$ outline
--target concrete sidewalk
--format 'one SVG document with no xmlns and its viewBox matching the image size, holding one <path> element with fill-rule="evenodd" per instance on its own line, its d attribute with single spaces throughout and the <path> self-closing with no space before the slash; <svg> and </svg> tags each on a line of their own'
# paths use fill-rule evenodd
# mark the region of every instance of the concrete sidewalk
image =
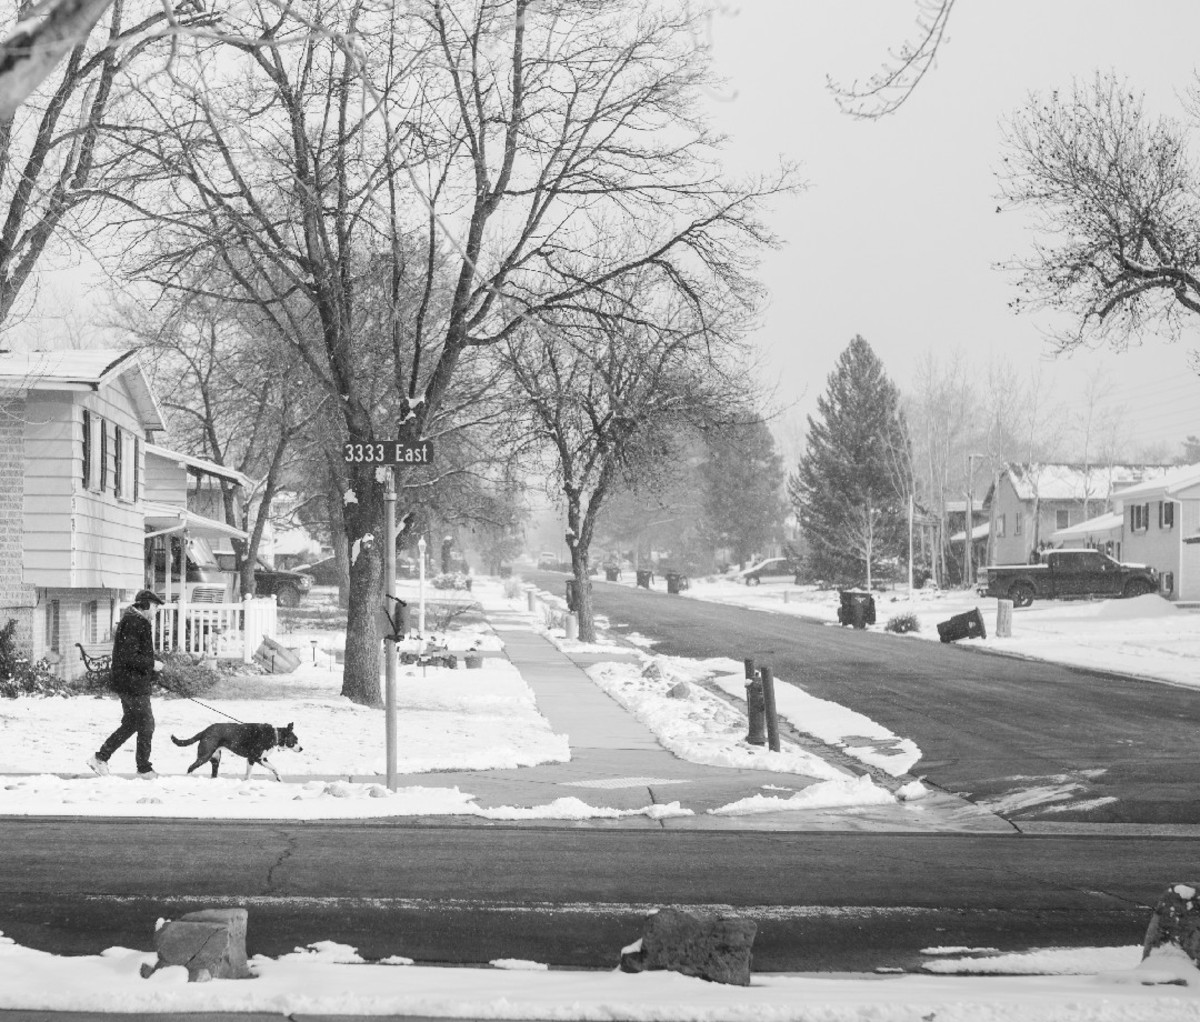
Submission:
<svg viewBox="0 0 1200 1022">
<path fill-rule="evenodd" d="M 900 802 L 890 805 L 778 811 L 735 816 L 714 816 L 711 811 L 757 794 L 783 798 L 816 782 L 806 775 L 688 763 L 662 747 L 653 733 L 592 681 L 583 668 L 598 661 L 640 660 L 638 652 L 570 655 L 561 651 L 547 638 L 532 629 L 528 612 L 489 612 L 488 621 L 504 643 L 506 653 L 534 694 L 537 706 L 554 731 L 567 736 L 571 752 L 570 762 L 503 770 L 453 772 L 399 776 L 398 785 L 454 786 L 473 795 L 480 806 L 538 806 L 569 796 L 591 804 L 631 810 L 677 802 L 695 815 L 660 818 L 644 815 L 616 819 L 520 821 L 522 826 L 664 829 L 776 830 L 787 831 L 837 830 L 1017 833 L 1008 822 L 956 796 L 935 792 L 917 802 Z"/>
</svg>

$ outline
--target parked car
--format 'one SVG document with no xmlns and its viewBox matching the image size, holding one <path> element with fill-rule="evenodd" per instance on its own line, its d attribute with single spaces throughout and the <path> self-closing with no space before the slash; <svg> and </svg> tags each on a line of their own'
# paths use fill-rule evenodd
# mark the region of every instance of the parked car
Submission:
<svg viewBox="0 0 1200 1022">
<path fill-rule="evenodd" d="M 335 558 L 331 556 L 310 564 L 297 565 L 295 570 L 313 578 L 313 584 L 324 586 L 335 586 L 339 584 L 339 577 Z"/>
<path fill-rule="evenodd" d="M 977 588 L 984 595 L 1011 600 L 1016 607 L 1027 607 L 1036 599 L 1072 599 L 1100 597 L 1137 597 L 1158 591 L 1159 579 L 1156 570 L 1143 564 L 1120 563 L 1098 550 L 1085 548 L 1067 548 L 1044 552 L 1038 564 L 992 565 L 987 567 L 985 577 Z"/>
<path fill-rule="evenodd" d="M 294 571 L 271 568 L 258 558 L 254 571 L 255 589 L 257 596 L 275 596 L 279 606 L 289 608 L 298 606 L 305 594 L 309 592 L 314 582 L 314 577 L 310 574 Z M 236 555 L 227 552 L 215 554 L 222 570 L 236 572 Z"/>
<path fill-rule="evenodd" d="M 540 570 L 554 570 L 558 568 L 559 561 L 557 555 L 551 552 L 543 552 L 538 556 L 537 567 Z"/>
<path fill-rule="evenodd" d="M 766 559 L 741 572 L 739 577 L 748 585 L 755 585 L 760 584 L 764 578 L 773 578 L 790 577 L 798 583 L 798 569 L 796 564 L 786 557 Z"/>
</svg>

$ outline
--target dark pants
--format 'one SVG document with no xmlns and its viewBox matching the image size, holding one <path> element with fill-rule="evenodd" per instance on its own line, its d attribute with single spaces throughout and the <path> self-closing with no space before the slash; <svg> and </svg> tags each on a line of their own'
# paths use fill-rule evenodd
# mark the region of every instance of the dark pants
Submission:
<svg viewBox="0 0 1200 1022">
<path fill-rule="evenodd" d="M 131 736 L 137 732 L 135 756 L 137 772 L 145 772 L 151 770 L 150 756 L 155 723 L 149 694 L 135 695 L 120 693 L 119 697 L 123 708 L 123 713 L 120 725 L 104 742 L 97 754 L 98 759 L 107 762 L 113 753 Z"/>
</svg>

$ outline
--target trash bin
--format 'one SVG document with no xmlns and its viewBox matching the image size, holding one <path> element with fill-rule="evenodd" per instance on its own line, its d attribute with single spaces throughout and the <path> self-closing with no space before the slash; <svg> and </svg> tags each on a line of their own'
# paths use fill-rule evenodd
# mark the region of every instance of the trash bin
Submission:
<svg viewBox="0 0 1200 1022">
<path fill-rule="evenodd" d="M 976 609 L 956 615 L 944 622 L 938 623 L 937 628 L 940 640 L 944 643 L 949 643 L 965 638 L 986 638 L 986 630 L 980 610 Z"/>
<path fill-rule="evenodd" d="M 668 594 L 679 594 L 683 589 L 687 588 L 687 578 L 678 572 L 667 572 L 665 576 Z"/>
<path fill-rule="evenodd" d="M 872 594 L 865 590 L 851 589 L 839 591 L 840 604 L 838 611 L 838 623 L 843 626 L 850 624 L 856 628 L 861 629 L 876 623 L 876 612 L 874 598 Z"/>
<path fill-rule="evenodd" d="M 645 569 L 638 569 L 636 573 L 636 586 L 649 589 L 651 585 L 652 575 L 652 571 Z"/>
<path fill-rule="evenodd" d="M 604 569 L 606 581 L 613 582 L 618 581 L 620 576 L 620 569 L 615 567 L 605 567 Z"/>
</svg>

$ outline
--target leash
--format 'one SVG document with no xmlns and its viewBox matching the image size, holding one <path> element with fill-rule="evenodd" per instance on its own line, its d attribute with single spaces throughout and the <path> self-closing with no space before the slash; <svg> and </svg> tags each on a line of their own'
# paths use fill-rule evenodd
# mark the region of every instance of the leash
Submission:
<svg viewBox="0 0 1200 1022">
<path fill-rule="evenodd" d="M 237 723 L 242 724 L 246 723 L 220 709 L 212 707 L 193 697 L 187 696 L 169 687 L 160 679 L 159 684 L 169 692 L 178 696 L 189 700 L 211 711 L 219 714 Z"/>
</svg>

